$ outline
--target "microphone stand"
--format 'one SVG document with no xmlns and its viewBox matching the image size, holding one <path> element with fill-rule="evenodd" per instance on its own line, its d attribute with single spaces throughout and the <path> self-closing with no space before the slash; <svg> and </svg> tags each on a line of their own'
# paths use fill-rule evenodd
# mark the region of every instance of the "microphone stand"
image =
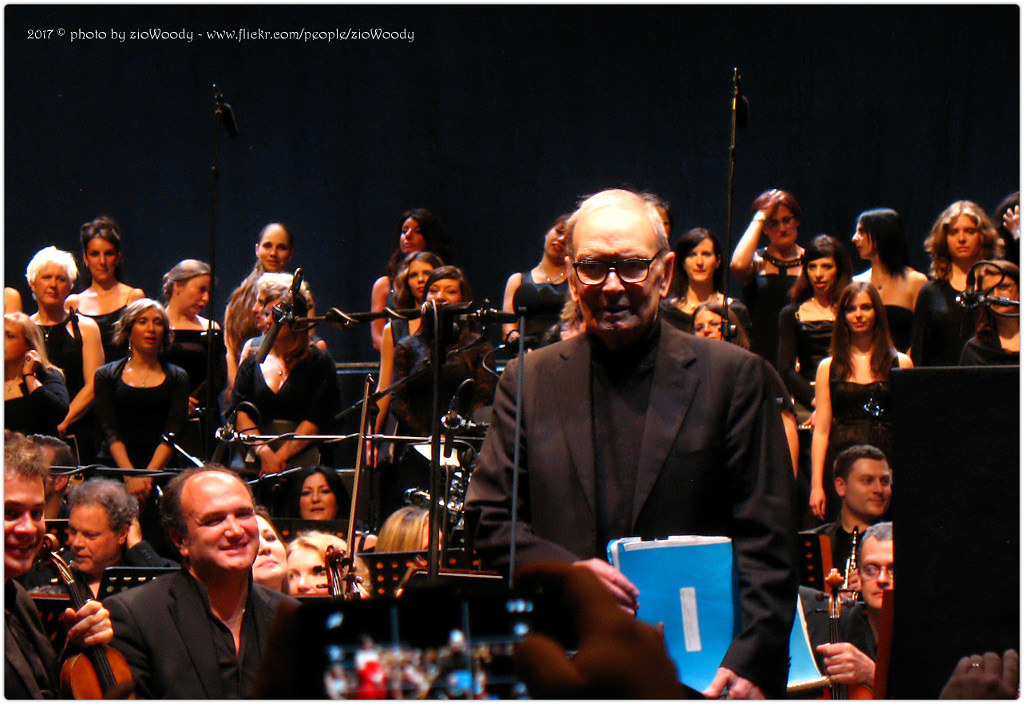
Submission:
<svg viewBox="0 0 1024 704">
<path fill-rule="evenodd" d="M 520 315 L 517 359 L 519 360 L 516 396 L 512 487 L 511 508 L 511 525 L 509 575 L 509 590 L 514 589 L 514 576 L 516 564 L 516 529 L 518 517 L 519 473 L 521 462 L 520 450 L 521 446 L 521 426 L 525 373 L 525 335 L 521 332 L 526 330 L 527 309 L 521 306 L 517 311 Z"/>
<path fill-rule="evenodd" d="M 212 429 L 215 421 L 213 417 L 217 392 L 213 387 L 214 363 L 214 346 L 213 342 L 214 324 L 212 312 L 216 310 L 214 297 L 216 276 L 216 238 L 217 208 L 219 181 L 220 135 L 221 126 L 225 126 L 230 109 L 225 103 L 222 94 L 215 83 L 212 87 L 216 107 L 214 112 L 215 122 L 220 124 L 214 126 L 214 160 L 211 169 L 211 212 L 209 250 L 209 260 L 210 274 L 208 310 L 210 313 L 206 332 L 207 360 L 205 418 L 201 425 L 203 456 L 209 458 L 212 453 Z M 237 137 L 237 126 L 233 132 L 228 130 L 232 137 Z"/>
<path fill-rule="evenodd" d="M 727 207 L 725 257 L 732 257 L 731 241 L 734 183 L 734 173 L 736 157 L 736 136 L 738 127 L 746 125 L 746 114 L 741 118 L 738 113 L 745 108 L 745 99 L 741 94 L 739 69 L 734 67 L 733 78 L 733 91 L 731 107 L 731 116 L 730 139 L 727 184 Z M 729 341 L 731 329 L 729 295 L 731 267 L 726 265 L 724 280 L 724 299 L 725 319 L 723 323 L 723 340 Z"/>
</svg>

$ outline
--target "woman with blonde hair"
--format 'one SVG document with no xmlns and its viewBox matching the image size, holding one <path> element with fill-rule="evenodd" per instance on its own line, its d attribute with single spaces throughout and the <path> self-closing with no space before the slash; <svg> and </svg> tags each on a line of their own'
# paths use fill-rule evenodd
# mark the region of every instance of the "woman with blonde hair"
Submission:
<svg viewBox="0 0 1024 704">
<path fill-rule="evenodd" d="M 289 593 L 293 596 L 329 595 L 327 557 L 327 551 L 330 546 L 348 556 L 348 547 L 346 541 L 338 536 L 317 531 L 309 531 L 302 533 L 288 544 L 287 549 L 288 579 Z M 368 597 L 369 571 L 361 558 L 356 557 L 355 564 L 356 575 L 359 580 L 356 585 L 356 592 L 363 597 Z"/>
<path fill-rule="evenodd" d="M 426 509 L 410 506 L 405 506 L 395 511 L 387 518 L 382 526 L 374 549 L 375 553 L 419 551 L 427 549 L 429 538 L 429 513 Z"/>
<path fill-rule="evenodd" d="M 5 399 L 4 428 L 28 434 L 57 435 L 57 424 L 62 421 L 68 410 L 68 394 L 61 371 L 50 362 L 47 355 L 42 334 L 37 326 L 22 311 L 4 314 L 5 330 Z"/>
<path fill-rule="evenodd" d="M 930 273 L 933 280 L 923 286 L 918 295 L 915 310 L 911 353 L 915 366 L 956 366 L 966 341 L 973 335 L 977 325 L 978 309 L 968 310 L 956 302 L 956 296 L 966 289 L 968 272 L 977 261 L 1002 256 L 1002 241 L 997 230 L 980 206 L 970 201 L 957 201 L 945 209 L 936 220 L 924 245 L 932 260 Z"/>
</svg>

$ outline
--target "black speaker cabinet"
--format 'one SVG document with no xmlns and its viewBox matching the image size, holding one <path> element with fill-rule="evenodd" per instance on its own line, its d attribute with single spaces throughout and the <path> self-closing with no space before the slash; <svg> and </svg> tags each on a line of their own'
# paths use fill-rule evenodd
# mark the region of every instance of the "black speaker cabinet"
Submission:
<svg viewBox="0 0 1024 704">
<path fill-rule="evenodd" d="M 894 421 L 893 482 L 894 559 L 900 574 L 894 585 L 895 600 L 893 645 L 888 697 L 902 699 L 935 699 L 962 655 L 1020 648 L 1019 631 L 1020 606 L 1019 511 L 1020 468 L 1019 457 L 1019 367 L 965 367 L 961 368 L 926 368 L 892 372 L 892 416 Z"/>
</svg>

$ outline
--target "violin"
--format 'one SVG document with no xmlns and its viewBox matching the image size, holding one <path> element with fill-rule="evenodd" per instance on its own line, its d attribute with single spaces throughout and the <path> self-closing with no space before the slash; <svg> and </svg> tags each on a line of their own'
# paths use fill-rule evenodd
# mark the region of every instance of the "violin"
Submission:
<svg viewBox="0 0 1024 704">
<path fill-rule="evenodd" d="M 842 638 L 840 622 L 842 612 L 844 596 L 849 594 L 848 583 L 851 575 L 849 570 L 844 578 L 834 567 L 825 580 L 826 590 L 828 595 L 829 609 L 829 641 L 834 644 L 842 642 Z M 834 700 L 861 699 L 873 699 L 873 692 L 868 688 L 861 685 L 847 685 L 833 682 L 829 687 L 830 693 L 822 697 Z M 849 560 L 847 566 L 849 568 Z"/>
<path fill-rule="evenodd" d="M 129 665 L 122 654 L 113 648 L 103 645 L 87 646 L 83 653 L 72 656 L 64 663 L 60 675 L 61 694 L 64 698 L 83 699 L 103 699 L 112 693 L 118 698 L 134 698 L 134 685 Z M 58 572 L 60 579 L 70 598 L 73 609 L 77 611 L 93 598 L 75 580 L 69 564 L 55 550 L 59 543 L 54 535 L 48 533 L 44 538 L 42 547 Z"/>
</svg>

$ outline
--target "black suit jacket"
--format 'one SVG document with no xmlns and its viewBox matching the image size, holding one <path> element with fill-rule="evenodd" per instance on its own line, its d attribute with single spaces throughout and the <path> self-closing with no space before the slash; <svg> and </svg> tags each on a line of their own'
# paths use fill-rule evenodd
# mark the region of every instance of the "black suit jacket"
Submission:
<svg viewBox="0 0 1024 704">
<path fill-rule="evenodd" d="M 42 622 L 31 598 L 23 587 L 12 579 L 5 584 L 5 592 L 8 602 L 4 605 L 13 618 L 18 618 L 29 641 L 20 645 L 31 651 L 35 651 L 47 671 L 48 681 L 39 681 L 10 628 L 5 624 L 5 666 L 4 687 L 5 697 L 9 699 L 32 699 L 51 698 L 56 695 L 59 681 L 57 674 L 57 656 L 45 632 Z"/>
<path fill-rule="evenodd" d="M 788 668 L 788 640 L 796 601 L 794 484 L 791 463 L 777 408 L 768 393 L 763 360 L 731 344 L 698 338 L 663 323 L 642 438 L 630 533 L 647 539 L 686 534 L 728 535 L 733 541 L 738 564 L 742 607 L 742 629 L 721 664 L 759 685 L 770 698 L 783 696 Z M 605 555 L 605 545 L 597 545 L 590 341 L 582 336 L 527 354 L 523 407 L 519 520 L 516 529 L 517 566 L 546 559 L 570 561 Z M 506 571 L 512 527 L 510 505 L 518 360 L 507 365 L 496 394 L 493 420 L 467 494 L 467 519 L 480 556 L 491 567 Z"/>
<path fill-rule="evenodd" d="M 132 671 L 138 698 L 205 699 L 224 699 L 224 695 L 214 645 L 213 625 L 209 621 L 203 599 L 189 581 L 191 577 L 183 570 L 113 596 L 103 602 L 110 612 L 114 631 L 113 646 L 124 655 Z M 261 660 L 278 604 L 292 598 L 251 582 L 246 618 L 251 614 L 255 620 L 258 654 Z"/>
</svg>

